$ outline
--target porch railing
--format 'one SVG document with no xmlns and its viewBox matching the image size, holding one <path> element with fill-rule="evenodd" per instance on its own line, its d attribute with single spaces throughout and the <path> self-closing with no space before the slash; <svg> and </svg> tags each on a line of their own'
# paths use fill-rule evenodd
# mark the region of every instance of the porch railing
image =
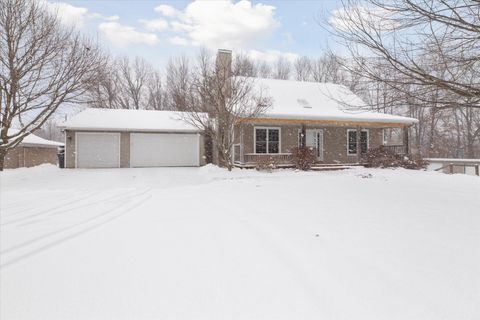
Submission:
<svg viewBox="0 0 480 320">
<path fill-rule="evenodd" d="M 267 154 L 259 154 L 249 153 L 244 155 L 244 163 L 254 163 L 266 161 L 273 161 L 278 164 L 288 164 L 292 163 L 292 154 L 290 153 Z"/>
<path fill-rule="evenodd" d="M 406 149 L 405 145 L 383 145 L 382 147 L 397 154 L 401 155 L 405 155 L 406 153 Z"/>
<path fill-rule="evenodd" d="M 293 159 L 291 153 L 265 154 L 248 153 L 244 153 L 241 144 L 235 144 L 233 147 L 233 157 L 234 163 L 241 164 L 254 164 L 260 162 L 273 161 L 278 164 L 291 164 Z M 406 154 L 406 147 L 403 145 L 386 145 L 381 146 L 397 154 L 403 155 Z M 322 161 L 322 159 L 318 159 L 318 161 Z"/>
</svg>

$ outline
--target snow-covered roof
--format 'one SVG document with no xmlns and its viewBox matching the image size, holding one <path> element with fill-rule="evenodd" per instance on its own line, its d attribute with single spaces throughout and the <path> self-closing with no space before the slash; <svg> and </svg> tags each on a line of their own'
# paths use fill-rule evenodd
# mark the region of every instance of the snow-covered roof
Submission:
<svg viewBox="0 0 480 320">
<path fill-rule="evenodd" d="M 191 124 L 185 121 L 185 113 L 172 111 L 142 110 L 114 109 L 103 109 L 87 108 L 65 122 L 62 127 L 73 130 L 91 130 L 114 131 L 132 131 L 155 132 L 199 132 L 200 130 Z"/>
<path fill-rule="evenodd" d="M 344 86 L 330 83 L 304 82 L 287 80 L 265 79 L 259 78 L 254 80 L 255 86 L 259 88 L 265 89 L 265 95 L 272 97 L 272 105 L 261 117 L 284 119 L 330 120 L 335 121 L 366 122 L 389 123 L 412 124 L 418 122 L 417 119 L 400 116 L 392 115 L 365 110 L 366 104 L 356 95 Z"/>
<path fill-rule="evenodd" d="M 20 144 L 22 146 L 29 146 L 50 147 L 55 147 L 64 146 L 64 143 L 54 141 L 45 139 L 38 136 L 34 134 L 30 133 L 29 135 L 24 138 Z M 17 129 L 10 128 L 8 131 L 8 135 L 11 136 L 16 134 L 20 131 Z"/>
</svg>

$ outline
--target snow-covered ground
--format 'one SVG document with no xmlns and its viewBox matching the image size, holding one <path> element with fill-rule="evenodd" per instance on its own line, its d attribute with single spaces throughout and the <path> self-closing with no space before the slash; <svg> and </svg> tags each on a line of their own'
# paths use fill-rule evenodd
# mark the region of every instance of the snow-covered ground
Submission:
<svg viewBox="0 0 480 320">
<path fill-rule="evenodd" d="M 324 173 L 284 171 L 269 173 L 239 170 L 229 173 L 215 167 L 100 170 L 61 170 L 48 165 L 36 168 L 8 170 L 0 174 L 1 244 L 1 319 L 321 319 L 453 319 L 480 319 L 480 177 L 402 170 L 359 169 Z"/>
</svg>

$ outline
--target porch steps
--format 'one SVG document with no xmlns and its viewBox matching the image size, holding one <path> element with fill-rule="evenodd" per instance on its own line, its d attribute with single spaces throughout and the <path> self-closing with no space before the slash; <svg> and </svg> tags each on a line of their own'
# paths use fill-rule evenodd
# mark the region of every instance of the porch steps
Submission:
<svg viewBox="0 0 480 320">
<path fill-rule="evenodd" d="M 315 171 L 328 171 L 343 170 L 350 169 L 354 166 L 347 166 L 333 165 L 329 165 L 327 166 L 315 166 L 310 168 L 310 170 Z"/>
<path fill-rule="evenodd" d="M 328 171 L 341 170 L 350 169 L 357 166 L 361 166 L 363 165 L 356 163 L 352 163 L 354 164 L 318 164 L 311 167 L 310 170 L 315 171 Z M 252 169 L 256 167 L 256 165 L 251 163 L 247 164 L 240 164 L 236 163 L 238 164 L 234 164 L 234 166 L 239 168 Z M 295 167 L 291 164 L 281 164 L 276 166 L 278 167 L 276 168 L 291 168 Z"/>
</svg>

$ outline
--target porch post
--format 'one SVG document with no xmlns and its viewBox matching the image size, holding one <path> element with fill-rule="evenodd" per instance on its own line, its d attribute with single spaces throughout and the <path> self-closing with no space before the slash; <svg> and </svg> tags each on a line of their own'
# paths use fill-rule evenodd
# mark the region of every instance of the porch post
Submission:
<svg viewBox="0 0 480 320">
<path fill-rule="evenodd" d="M 362 127 L 358 126 L 356 128 L 357 135 L 356 136 L 357 154 L 357 162 L 360 163 L 361 161 L 361 128 Z"/>
<path fill-rule="evenodd" d="M 409 135 L 409 127 L 407 126 L 406 125 L 403 129 L 403 143 L 406 156 L 410 154 Z"/>
<path fill-rule="evenodd" d="M 244 128 L 242 123 L 240 126 L 240 161 L 243 165 L 244 161 Z"/>
<path fill-rule="evenodd" d="M 302 123 L 301 130 L 301 136 L 300 147 L 305 148 L 306 146 L 306 126 L 303 124 Z"/>
</svg>

